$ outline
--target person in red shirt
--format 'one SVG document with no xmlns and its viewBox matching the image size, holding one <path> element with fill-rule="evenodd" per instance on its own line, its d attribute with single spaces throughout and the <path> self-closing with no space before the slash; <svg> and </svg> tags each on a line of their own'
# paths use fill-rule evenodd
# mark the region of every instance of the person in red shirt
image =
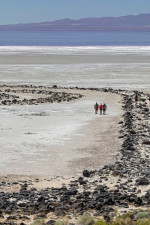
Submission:
<svg viewBox="0 0 150 225">
<path fill-rule="evenodd" d="M 103 105 L 101 102 L 99 106 L 100 111 L 100 115 L 102 115 Z"/>
</svg>

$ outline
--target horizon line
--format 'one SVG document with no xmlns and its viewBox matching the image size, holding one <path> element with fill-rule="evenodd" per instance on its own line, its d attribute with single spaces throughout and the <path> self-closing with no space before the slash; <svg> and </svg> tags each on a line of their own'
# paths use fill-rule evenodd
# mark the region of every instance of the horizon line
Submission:
<svg viewBox="0 0 150 225">
<path fill-rule="evenodd" d="M 72 20 L 76 21 L 84 19 L 95 18 L 99 19 L 104 18 L 118 18 L 130 16 L 134 16 L 145 15 L 150 14 L 150 13 L 142 13 L 138 14 L 130 14 L 119 16 L 110 16 L 94 17 L 95 16 L 87 17 L 82 17 L 77 19 L 69 18 L 56 19 L 49 21 L 33 22 L 23 22 L 19 23 L 21 22 L 16 23 L 4 24 L 0 24 L 0 26 L 6 26 L 17 25 L 32 24 L 49 23 L 57 21 L 66 20 Z"/>
</svg>

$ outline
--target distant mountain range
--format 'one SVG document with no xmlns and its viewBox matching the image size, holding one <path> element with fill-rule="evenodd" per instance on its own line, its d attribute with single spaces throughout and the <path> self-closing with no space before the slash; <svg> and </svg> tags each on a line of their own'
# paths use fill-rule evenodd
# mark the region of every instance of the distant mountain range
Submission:
<svg viewBox="0 0 150 225">
<path fill-rule="evenodd" d="M 20 24 L 0 25 L 0 31 L 150 31 L 150 14 L 141 14 L 137 15 L 132 15 L 117 17 L 111 17 L 91 18 L 85 18 L 76 20 L 72 19 L 67 19 L 57 20 L 52 22 L 32 23 L 24 24 Z"/>
</svg>

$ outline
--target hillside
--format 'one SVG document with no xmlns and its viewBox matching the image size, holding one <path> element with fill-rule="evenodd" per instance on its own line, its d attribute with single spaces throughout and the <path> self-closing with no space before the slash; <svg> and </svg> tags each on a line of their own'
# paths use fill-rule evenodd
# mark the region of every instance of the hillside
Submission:
<svg viewBox="0 0 150 225">
<path fill-rule="evenodd" d="M 79 31 L 150 31 L 150 14 L 141 14 L 137 15 L 132 15 L 117 17 L 111 17 L 91 18 L 85 18 L 76 20 L 70 19 L 66 19 L 58 20 L 50 22 L 35 23 L 6 25 L 1 25 L 0 27 L 0 31 L 32 31 L 30 30 L 37 31 L 52 31 L 56 30 Z"/>
</svg>

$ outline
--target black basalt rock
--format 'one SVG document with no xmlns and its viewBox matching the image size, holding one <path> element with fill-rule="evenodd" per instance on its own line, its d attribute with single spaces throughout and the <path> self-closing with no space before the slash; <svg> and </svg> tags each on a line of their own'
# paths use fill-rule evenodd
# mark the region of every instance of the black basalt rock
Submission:
<svg viewBox="0 0 150 225">
<path fill-rule="evenodd" d="M 144 177 L 137 179 L 136 182 L 137 185 L 149 185 L 150 184 L 149 180 L 145 177 Z"/>
<path fill-rule="evenodd" d="M 84 170 L 83 172 L 83 176 L 86 177 L 90 177 L 91 174 L 90 173 L 88 170 Z"/>
</svg>

